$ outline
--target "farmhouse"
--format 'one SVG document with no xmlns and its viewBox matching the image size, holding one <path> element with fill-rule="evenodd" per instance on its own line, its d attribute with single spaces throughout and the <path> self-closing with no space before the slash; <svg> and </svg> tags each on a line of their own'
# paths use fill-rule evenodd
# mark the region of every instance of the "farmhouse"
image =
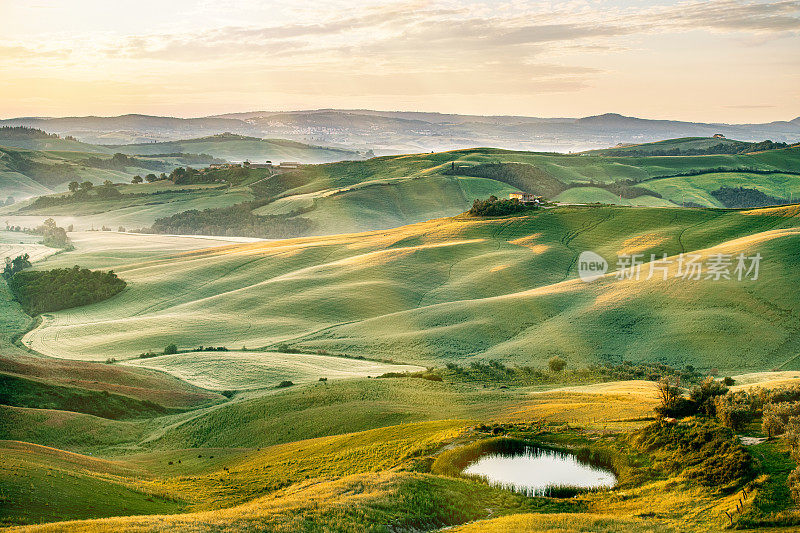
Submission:
<svg viewBox="0 0 800 533">
<path fill-rule="evenodd" d="M 530 193 L 518 192 L 516 193 L 510 193 L 509 196 L 510 199 L 515 199 L 519 200 L 522 204 L 537 204 L 541 203 L 541 197 Z"/>
<path fill-rule="evenodd" d="M 726 137 L 723 134 L 719 133 L 715 134 L 714 133 L 713 138 L 715 138 L 724 139 Z"/>
</svg>

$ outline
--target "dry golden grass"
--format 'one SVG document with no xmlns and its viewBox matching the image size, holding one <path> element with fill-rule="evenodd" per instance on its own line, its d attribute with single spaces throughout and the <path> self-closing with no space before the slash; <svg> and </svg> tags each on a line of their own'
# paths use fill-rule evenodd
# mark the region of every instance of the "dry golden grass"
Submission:
<svg viewBox="0 0 800 533">
<path fill-rule="evenodd" d="M 550 423 L 572 424 L 597 429 L 624 429 L 643 424 L 642 419 L 653 417 L 653 408 L 658 404 L 655 387 L 655 383 L 646 381 L 622 381 L 564 388 L 532 393 L 520 405 L 509 408 L 501 414 L 501 419 L 509 421 L 544 420 Z"/>
</svg>

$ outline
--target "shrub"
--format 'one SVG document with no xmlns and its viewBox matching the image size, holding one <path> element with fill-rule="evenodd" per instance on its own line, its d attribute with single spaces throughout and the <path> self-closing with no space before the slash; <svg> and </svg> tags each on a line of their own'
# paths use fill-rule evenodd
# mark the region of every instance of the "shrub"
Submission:
<svg viewBox="0 0 800 533">
<path fill-rule="evenodd" d="M 709 487 L 730 488 L 740 485 L 752 477 L 754 470 L 751 456 L 744 448 L 736 436 L 728 429 L 713 422 L 696 420 L 688 423 L 670 424 L 654 423 L 634 433 L 633 444 L 643 451 L 651 453 L 657 463 L 661 463 L 665 469 L 675 474 L 683 474 L 686 478 L 695 480 L 701 484 Z"/>
<path fill-rule="evenodd" d="M 726 394 L 729 390 L 722 383 L 709 376 L 701 382 L 701 384 L 693 388 L 690 394 L 690 398 L 696 405 L 697 411 L 707 416 L 716 416 L 716 409 L 714 399 L 718 396 Z"/>
<path fill-rule="evenodd" d="M 764 405 L 762 419 L 762 430 L 770 437 L 783 434 L 790 417 L 800 416 L 800 402 L 783 402 L 779 403 L 771 403 Z"/>
<path fill-rule="evenodd" d="M 736 430 L 740 429 L 755 418 L 756 414 L 752 403 L 747 393 L 730 393 L 714 398 L 716 416 L 719 421 L 726 427 Z"/>
<path fill-rule="evenodd" d="M 178 350 L 178 348 L 176 344 L 172 343 L 168 345 L 167 345 L 165 349 L 164 350 L 164 355 L 168 355 L 177 354 Z"/>
<path fill-rule="evenodd" d="M 279 388 L 283 388 L 293 386 L 294 384 L 292 381 L 288 380 L 284 380 L 279 383 L 277 387 Z"/>
<path fill-rule="evenodd" d="M 553 356 L 548 362 L 548 368 L 553 372 L 561 372 L 566 368 L 567 364 L 563 359 L 558 356 Z"/>
</svg>

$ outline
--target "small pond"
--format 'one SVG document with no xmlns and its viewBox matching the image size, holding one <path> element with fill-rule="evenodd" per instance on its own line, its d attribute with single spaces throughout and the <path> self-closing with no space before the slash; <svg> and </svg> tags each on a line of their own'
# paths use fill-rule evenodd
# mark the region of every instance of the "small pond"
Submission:
<svg viewBox="0 0 800 533">
<path fill-rule="evenodd" d="M 474 475 L 484 478 L 489 484 L 531 496 L 564 496 L 571 495 L 581 490 L 608 488 L 613 488 L 617 481 L 614 473 L 608 469 L 581 459 L 572 454 L 528 445 L 504 446 L 504 450 L 486 453 L 468 465 L 463 474 Z"/>
</svg>

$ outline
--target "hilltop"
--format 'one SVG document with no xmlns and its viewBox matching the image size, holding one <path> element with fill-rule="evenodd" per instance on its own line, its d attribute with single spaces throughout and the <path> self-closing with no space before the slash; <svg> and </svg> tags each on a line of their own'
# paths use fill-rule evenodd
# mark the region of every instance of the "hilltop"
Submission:
<svg viewBox="0 0 800 533">
<path fill-rule="evenodd" d="M 659 141 L 650 143 L 626 145 L 585 152 L 589 154 L 613 156 L 645 156 L 738 154 L 785 148 L 789 146 L 785 143 L 775 143 L 771 141 L 753 142 L 746 142 L 727 138 L 723 136 L 716 136 L 712 137 L 689 137 Z"/>
<path fill-rule="evenodd" d="M 188 119 L 139 115 L 125 115 L 113 117 L 15 118 L 0 121 L 0 125 L 29 126 L 76 137 L 85 142 L 101 144 L 121 144 L 160 141 L 174 141 L 226 132 L 264 138 L 285 138 L 303 142 L 365 151 L 371 149 L 380 154 L 460 149 L 476 146 L 492 146 L 515 150 L 558 151 L 565 152 L 607 147 L 622 143 L 641 143 L 688 136 L 711 136 L 719 132 L 727 137 L 751 141 L 767 139 L 792 143 L 800 141 L 800 125 L 795 121 L 780 121 L 763 124 L 715 124 L 627 117 L 613 113 L 581 118 L 548 118 L 517 116 L 489 116 L 353 109 L 321 109 L 277 112 L 267 111 L 236 113 Z"/>
<path fill-rule="evenodd" d="M 250 160 L 254 162 L 262 162 L 266 160 L 277 162 L 284 161 L 297 161 L 303 163 L 323 163 L 351 159 L 361 159 L 363 156 L 355 151 L 311 145 L 282 139 L 265 139 L 229 133 L 224 133 L 211 136 L 167 142 L 156 142 L 122 145 L 105 145 L 106 149 L 131 155 L 152 155 L 174 153 L 182 153 L 209 154 L 214 157 L 232 161 Z"/>
<path fill-rule="evenodd" d="M 91 153 L 113 153 L 105 148 L 81 142 L 69 136 L 63 138 L 56 134 L 46 132 L 35 128 L 5 126 L 0 128 L 0 146 L 35 151 L 69 151 Z"/>
</svg>

